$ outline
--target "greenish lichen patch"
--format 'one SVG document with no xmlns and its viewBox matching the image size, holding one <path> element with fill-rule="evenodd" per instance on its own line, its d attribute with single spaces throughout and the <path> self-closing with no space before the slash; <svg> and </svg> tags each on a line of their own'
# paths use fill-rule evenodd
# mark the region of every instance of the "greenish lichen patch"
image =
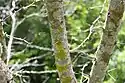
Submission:
<svg viewBox="0 0 125 83">
<path fill-rule="evenodd" d="M 67 71 L 68 65 L 66 64 L 67 65 L 62 65 L 56 64 L 56 66 L 59 72 Z"/>
<path fill-rule="evenodd" d="M 63 28 L 61 27 L 58 28 L 58 33 L 62 33 L 63 32 Z"/>
<path fill-rule="evenodd" d="M 66 57 L 66 53 L 61 41 L 59 40 L 57 40 L 57 42 L 55 44 L 56 49 L 55 58 L 58 60 L 64 60 Z"/>
<path fill-rule="evenodd" d="M 71 83 L 72 78 L 70 77 L 66 77 L 62 78 L 62 83 Z"/>
</svg>

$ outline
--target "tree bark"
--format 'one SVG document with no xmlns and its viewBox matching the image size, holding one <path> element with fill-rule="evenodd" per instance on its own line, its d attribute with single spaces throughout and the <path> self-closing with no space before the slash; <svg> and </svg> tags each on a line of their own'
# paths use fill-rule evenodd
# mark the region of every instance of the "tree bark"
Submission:
<svg viewBox="0 0 125 83">
<path fill-rule="evenodd" d="M 7 50 L 6 43 L 5 36 L 3 28 L 2 23 L 0 23 L 0 50 L 1 58 L 5 63 L 7 59 Z"/>
<path fill-rule="evenodd" d="M 118 32 L 120 29 L 121 20 L 123 16 L 124 8 L 124 0 L 111 0 L 110 3 L 108 12 L 106 21 L 105 22 L 105 27 L 103 31 L 103 34 L 101 38 L 101 42 L 96 52 L 96 60 L 94 62 L 92 69 L 90 73 L 90 78 L 88 82 L 89 83 L 103 83 L 104 78 L 106 73 L 107 68 L 112 52 L 115 46 Z"/>
<path fill-rule="evenodd" d="M 58 72 L 61 83 L 77 83 L 73 70 L 71 62 L 69 50 L 68 45 L 66 29 L 65 21 L 64 16 L 63 4 L 63 0 L 45 0 L 46 2 L 46 4 L 48 12 L 48 16 L 51 27 L 50 30 L 51 31 L 52 43 L 54 48 L 55 62 Z"/>
<path fill-rule="evenodd" d="M 12 75 L 9 70 L 7 66 L 4 62 L 6 59 L 7 54 L 6 47 L 5 39 L 4 34 L 3 28 L 1 22 L 0 23 L 0 56 L 1 54 L 0 63 L 0 83 L 11 83 Z"/>
</svg>

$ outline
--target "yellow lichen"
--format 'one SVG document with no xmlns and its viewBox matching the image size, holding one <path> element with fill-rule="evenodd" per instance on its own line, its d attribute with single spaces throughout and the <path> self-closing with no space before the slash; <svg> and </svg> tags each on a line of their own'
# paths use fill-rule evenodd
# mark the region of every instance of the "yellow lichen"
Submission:
<svg viewBox="0 0 125 83">
<path fill-rule="evenodd" d="M 72 78 L 70 77 L 66 77 L 62 78 L 62 83 L 71 83 Z"/>
<path fill-rule="evenodd" d="M 68 65 L 60 65 L 56 64 L 56 66 L 59 72 L 62 72 L 67 70 Z"/>
<path fill-rule="evenodd" d="M 57 40 L 56 44 L 55 42 L 56 51 L 55 55 L 56 59 L 62 60 L 66 58 L 66 53 L 64 48 L 60 40 Z"/>
</svg>

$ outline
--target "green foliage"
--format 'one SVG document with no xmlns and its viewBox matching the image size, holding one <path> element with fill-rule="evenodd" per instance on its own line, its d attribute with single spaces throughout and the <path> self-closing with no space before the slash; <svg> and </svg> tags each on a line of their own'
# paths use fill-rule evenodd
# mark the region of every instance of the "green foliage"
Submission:
<svg viewBox="0 0 125 83">
<path fill-rule="evenodd" d="M 70 49 L 76 48 L 79 45 L 86 39 L 89 34 L 90 31 L 90 27 L 93 25 L 92 33 L 89 39 L 75 52 L 71 53 L 71 56 L 75 74 L 79 82 L 81 80 L 82 70 L 81 70 L 86 63 L 89 65 L 84 69 L 84 73 L 88 74 L 90 72 L 92 63 L 91 60 L 96 50 L 100 40 L 100 36 L 102 32 L 102 29 L 104 26 L 105 17 L 107 12 L 108 6 L 108 1 L 105 5 L 104 10 L 101 15 L 100 12 L 104 2 L 104 0 L 71 0 L 71 2 L 65 2 L 65 14 L 67 31 L 69 44 Z M 12 47 L 14 54 L 10 62 L 10 64 L 17 64 L 15 63 L 21 64 L 27 61 L 28 59 L 40 56 L 42 56 L 41 58 L 33 59 L 27 63 L 36 64 L 45 64 L 41 66 L 33 66 L 35 67 L 30 66 L 21 68 L 20 70 L 37 71 L 56 70 L 55 65 L 53 53 L 54 52 L 50 52 L 33 47 L 35 48 L 28 47 L 28 45 L 35 45 L 52 49 L 49 27 L 49 23 L 46 16 L 42 13 L 46 13 L 46 9 L 42 0 L 35 0 L 37 1 L 34 6 L 27 8 L 29 9 L 19 11 L 17 14 L 17 18 L 19 22 L 22 18 L 27 18 L 26 19 L 24 22 L 19 25 L 15 33 L 15 37 L 18 37 L 26 40 L 30 43 L 28 44 L 24 41 L 20 41 L 15 39 Z M 106 75 L 104 83 L 123 83 L 125 80 L 125 70 L 124 72 L 125 66 L 125 59 L 124 61 L 125 55 L 125 45 L 124 47 L 125 41 L 125 27 L 125 23 L 123 22 L 121 26 L 122 26 L 122 30 L 120 32 L 118 36 L 118 40 L 116 46 L 116 47 L 112 55 L 113 55 L 111 59 L 109 64 L 109 68 Z M 46 80 L 47 78 L 47 83 L 59 83 L 58 77 L 57 73 L 48 73 L 44 74 L 38 74 L 40 75 L 34 74 L 23 74 L 30 77 L 30 83 L 40 83 Z M 11 24 L 12 26 L 11 21 L 9 17 L 6 21 L 7 21 L 7 25 L 4 25 L 4 29 L 7 34 L 10 34 Z M 21 1 L 18 5 L 20 6 L 18 7 L 23 7 L 33 3 L 34 0 L 21 0 Z M 93 23 L 99 15 L 100 16 L 102 17 L 94 24 Z M 28 18 L 25 17 L 32 14 L 36 14 L 37 12 L 37 15 Z M 20 78 L 16 77 L 16 82 L 19 83 L 19 79 Z M 3 0 L 0 1 L 0 6 L 4 3 Z M 60 71 L 61 71 L 66 68 L 61 68 L 61 70 L 59 66 Z M 20 44 L 20 42 L 24 42 L 24 45 Z M 62 48 L 59 45 L 58 48 Z M 28 78 L 22 78 L 26 80 Z M 63 59 L 63 54 L 61 58 Z M 125 21 L 125 17 L 123 20 Z M 67 78 L 67 80 L 69 79 L 71 78 Z M 21 53 L 16 53 L 19 52 Z"/>
</svg>

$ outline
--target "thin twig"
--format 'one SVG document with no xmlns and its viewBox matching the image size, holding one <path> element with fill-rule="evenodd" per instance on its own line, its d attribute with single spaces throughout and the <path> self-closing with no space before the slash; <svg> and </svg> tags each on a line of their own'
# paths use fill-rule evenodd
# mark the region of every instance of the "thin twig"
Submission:
<svg viewBox="0 0 125 83">
<path fill-rule="evenodd" d="M 13 39 L 17 40 L 22 41 L 28 44 L 32 44 L 30 43 L 26 40 L 18 37 L 14 37 L 13 35 Z M 8 38 L 10 38 L 10 35 L 6 34 L 4 35 Z"/>
<path fill-rule="evenodd" d="M 116 80 L 109 72 L 108 75 L 113 79 L 114 83 Z"/>
<path fill-rule="evenodd" d="M 98 22 L 101 17 L 102 13 L 103 13 L 106 2 L 106 0 L 105 0 L 103 4 L 102 8 L 98 17 L 93 21 L 91 27 L 90 25 L 90 30 L 88 31 L 90 31 L 88 36 L 86 36 L 88 37 L 84 39 L 82 43 L 73 49 L 70 51 L 73 51 L 79 49 L 88 39 L 89 41 L 89 39 L 91 36 L 92 35 L 95 24 Z"/>
<path fill-rule="evenodd" d="M 50 77 L 48 77 L 41 83 L 47 83 L 47 82 Z"/>
<path fill-rule="evenodd" d="M 44 71 L 16 71 L 16 73 L 21 74 L 42 74 L 53 73 L 57 73 L 57 70 L 48 70 Z"/>
<path fill-rule="evenodd" d="M 12 65 L 10 66 L 12 66 L 11 70 L 15 71 L 16 70 L 17 71 L 25 67 L 34 67 L 45 66 L 46 64 L 45 63 L 43 64 L 29 63 L 25 64 L 18 64 L 14 65 L 16 64 Z"/>
<path fill-rule="evenodd" d="M 84 83 L 81 81 L 83 81 L 83 77 L 86 78 L 85 80 L 89 78 L 89 75 L 84 73 L 84 70 L 86 66 L 89 66 L 87 65 L 91 62 L 88 62 L 84 64 L 81 70 L 82 75 L 80 81 L 80 83 Z"/>
<path fill-rule="evenodd" d="M 39 56 L 28 58 L 25 62 L 24 60 L 23 64 L 28 63 L 31 61 L 38 59 L 40 59 L 46 56 L 51 54 L 52 53 L 48 52 L 47 53 Z"/>
<path fill-rule="evenodd" d="M 37 46 L 37 45 L 26 44 L 22 42 L 14 42 L 14 44 L 17 44 L 25 46 L 29 48 L 33 48 L 46 51 L 49 51 L 53 52 L 54 50 L 49 48 Z"/>
<path fill-rule="evenodd" d="M 9 12 L 12 19 L 12 27 L 10 35 L 10 38 L 8 43 L 7 52 L 7 65 L 9 61 L 9 60 L 11 56 L 11 50 L 13 39 L 13 38 L 16 28 L 15 29 L 16 23 L 16 14 L 12 12 L 15 8 L 15 1 L 12 1 L 12 5 L 13 7 Z"/>
</svg>

